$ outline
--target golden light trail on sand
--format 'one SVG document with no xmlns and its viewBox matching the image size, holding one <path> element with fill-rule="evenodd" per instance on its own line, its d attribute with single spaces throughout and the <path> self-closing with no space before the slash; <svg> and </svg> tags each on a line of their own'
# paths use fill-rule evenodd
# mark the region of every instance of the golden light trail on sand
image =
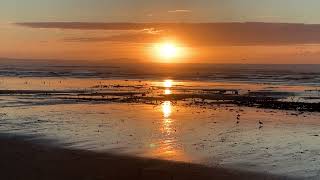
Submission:
<svg viewBox="0 0 320 180">
<path fill-rule="evenodd" d="M 177 157 L 180 153 L 177 149 L 176 146 L 176 139 L 175 135 L 176 129 L 175 124 L 175 120 L 171 118 L 173 111 L 173 106 L 171 101 L 164 101 L 161 105 L 162 118 L 160 129 L 162 133 L 163 137 L 159 142 L 155 143 L 153 143 L 151 147 L 154 148 L 154 156 L 159 156 L 163 158 L 171 160 Z M 173 85 L 173 81 L 168 79 L 169 80 L 164 80 L 162 83 L 164 84 L 161 86 L 165 88 L 164 93 L 166 95 L 172 94 L 171 89 L 170 89 Z"/>
<path fill-rule="evenodd" d="M 162 152 L 161 153 L 166 156 L 174 156 L 176 153 L 176 151 L 173 145 L 175 142 L 173 136 L 174 138 L 173 131 L 173 121 L 170 117 L 172 113 L 172 103 L 169 101 L 165 101 L 162 105 L 162 110 L 164 119 L 163 120 L 163 125 L 162 129 L 164 134 L 166 138 L 161 142 L 161 148 L 160 148 Z"/>
<path fill-rule="evenodd" d="M 161 159 L 174 160 L 184 160 L 184 155 L 182 151 L 177 146 L 177 132 L 176 121 L 175 119 L 171 117 L 173 112 L 174 112 L 174 108 L 172 102 L 170 101 L 164 101 L 161 105 L 160 113 L 161 112 L 162 113 L 162 117 L 161 126 L 159 127 L 162 134 L 162 139 L 152 144 L 149 146 L 153 149 L 151 153 L 153 157 L 161 157 Z"/>
</svg>

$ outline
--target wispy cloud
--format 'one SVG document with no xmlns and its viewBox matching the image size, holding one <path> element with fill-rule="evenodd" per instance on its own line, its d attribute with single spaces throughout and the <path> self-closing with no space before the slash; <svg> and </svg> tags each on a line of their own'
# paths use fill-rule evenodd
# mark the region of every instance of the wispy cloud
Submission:
<svg viewBox="0 0 320 180">
<path fill-rule="evenodd" d="M 140 33 L 128 33 L 116 35 L 109 36 L 87 37 L 72 37 L 64 38 L 63 41 L 68 42 L 120 42 L 139 43 L 147 43 L 159 41 L 161 38 L 161 36 L 154 34 L 147 33 L 143 32 L 138 32 Z"/>
<path fill-rule="evenodd" d="M 168 13 L 191 13 L 192 11 L 191 10 L 183 9 L 178 9 L 176 10 L 169 10 Z"/>
<path fill-rule="evenodd" d="M 67 29 L 90 30 L 104 30 L 108 31 L 112 30 L 127 31 L 133 31 L 128 33 L 123 33 L 114 36 L 97 38 L 83 37 L 78 38 L 79 41 L 117 41 L 143 43 L 150 43 L 158 40 L 162 37 L 175 37 L 184 43 L 193 45 L 216 46 L 236 46 L 259 45 L 285 45 L 308 44 L 320 44 L 320 25 L 297 24 L 275 23 L 179 23 L 98 23 L 89 23 L 67 22 L 57 22 L 53 23 L 49 22 L 36 22 L 34 23 L 17 23 L 18 25 L 33 28 L 52 28 Z"/>
<path fill-rule="evenodd" d="M 82 22 L 23 22 L 21 23 L 15 23 L 16 25 L 28 27 L 33 28 L 49 28 L 66 29 L 70 29 L 89 30 L 139 30 L 146 29 L 152 27 L 152 25 L 145 24 L 141 23 L 102 23 Z"/>
</svg>

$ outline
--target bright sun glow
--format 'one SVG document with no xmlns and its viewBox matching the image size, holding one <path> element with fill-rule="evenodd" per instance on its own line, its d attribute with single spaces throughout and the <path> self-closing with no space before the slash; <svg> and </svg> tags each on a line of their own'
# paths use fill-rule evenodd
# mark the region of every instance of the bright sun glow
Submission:
<svg viewBox="0 0 320 180">
<path fill-rule="evenodd" d="M 173 43 L 169 42 L 164 43 L 158 44 L 156 46 L 156 50 L 158 54 L 158 55 L 161 59 L 170 60 L 175 58 L 179 56 L 179 49 L 177 45 Z"/>
</svg>

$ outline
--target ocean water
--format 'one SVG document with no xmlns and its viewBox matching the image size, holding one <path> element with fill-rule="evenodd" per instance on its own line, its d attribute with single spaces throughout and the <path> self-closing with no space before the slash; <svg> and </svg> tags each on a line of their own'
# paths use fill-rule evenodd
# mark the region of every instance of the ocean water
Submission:
<svg viewBox="0 0 320 180">
<path fill-rule="evenodd" d="M 101 62 L 70 61 L 66 62 L 60 61 L 8 61 L 0 62 L 0 76 L 8 77 L 61 77 L 84 78 L 119 79 L 159 80 L 168 79 L 187 81 L 231 82 L 239 82 L 265 84 L 284 85 L 292 85 L 311 86 L 320 87 L 320 65 L 263 65 L 241 64 L 108 64 Z"/>
</svg>

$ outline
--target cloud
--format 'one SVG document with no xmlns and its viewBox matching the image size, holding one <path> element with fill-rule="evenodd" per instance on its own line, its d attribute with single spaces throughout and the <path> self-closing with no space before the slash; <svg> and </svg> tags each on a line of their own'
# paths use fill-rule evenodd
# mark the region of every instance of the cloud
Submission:
<svg viewBox="0 0 320 180">
<path fill-rule="evenodd" d="M 110 36 L 106 37 L 75 37 L 67 38 L 63 39 L 63 41 L 68 42 L 120 42 L 139 43 L 148 43 L 155 42 L 161 40 L 161 36 L 153 34 L 143 33 L 126 33 L 128 34 L 123 34 Z"/>
<path fill-rule="evenodd" d="M 115 35 L 103 36 L 98 36 L 78 37 L 68 37 L 63 39 L 63 41 L 68 42 L 109 42 L 107 41 L 116 42 L 120 42 L 141 43 L 148 43 L 158 41 L 162 39 L 163 31 L 154 29 L 155 28 L 146 28 L 148 29 L 136 30 L 128 31 L 122 32 Z"/>
<path fill-rule="evenodd" d="M 183 9 L 179 9 L 175 10 L 171 10 L 167 12 L 169 13 L 191 13 L 192 11 L 191 10 Z"/>
<path fill-rule="evenodd" d="M 26 23 L 15 23 L 16 25 L 23 26 L 31 28 L 48 28 L 65 29 L 69 29 L 88 30 L 139 30 L 148 29 L 149 25 L 140 23 L 102 23 L 82 22 L 28 22 Z"/>
<path fill-rule="evenodd" d="M 34 22 L 32 23 L 17 23 L 17 25 L 33 28 L 52 28 L 67 29 L 90 30 L 122 31 L 125 30 L 135 32 L 123 33 L 115 36 L 98 38 L 82 37 L 78 37 L 78 40 L 83 41 L 114 41 L 144 43 L 151 43 L 165 37 L 173 37 L 183 43 L 192 45 L 203 46 L 237 46 L 260 45 L 287 45 L 310 44 L 320 44 L 320 25 L 306 24 L 273 23 L 96 23 L 62 22 Z"/>
</svg>

